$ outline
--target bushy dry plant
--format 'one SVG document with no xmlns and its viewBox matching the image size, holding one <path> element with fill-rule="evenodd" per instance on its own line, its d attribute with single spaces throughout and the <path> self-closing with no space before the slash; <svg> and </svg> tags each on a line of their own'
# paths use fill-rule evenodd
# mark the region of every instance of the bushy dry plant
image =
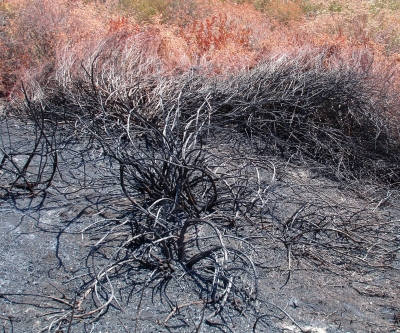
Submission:
<svg viewBox="0 0 400 333">
<path fill-rule="evenodd" d="M 16 92 L 15 87 L 21 80 L 28 81 L 35 81 L 44 85 L 52 78 L 57 68 L 61 67 L 65 64 L 60 64 L 59 57 L 67 49 L 75 53 L 86 48 L 85 44 L 90 40 L 97 40 L 105 36 L 109 28 L 108 20 L 96 9 L 80 2 L 73 2 L 58 0 L 15 0 L 7 2 L 8 20 L 2 28 L 1 43 L 3 62 L 1 77 L 6 78 L 8 91 L 2 92 L 10 94 L 10 90 Z M 79 58 L 71 61 L 79 61 Z"/>
<path fill-rule="evenodd" d="M 386 55 L 393 55 L 396 59 L 399 49 L 399 39 L 400 27 L 398 18 L 399 8 L 392 1 L 378 1 L 370 2 L 366 1 L 352 2 L 348 2 L 338 1 L 334 2 L 328 1 L 310 1 L 310 3 L 320 4 L 317 15 L 310 20 L 304 21 L 300 24 L 304 29 L 318 34 L 321 33 L 331 36 L 343 35 L 354 43 L 362 44 L 374 42 L 378 49 L 383 48 Z"/>
<path fill-rule="evenodd" d="M 282 1 L 275 0 L 263 1 L 257 1 L 250 1 L 253 2 L 256 8 L 257 8 L 269 16 L 273 17 L 280 22 L 286 24 L 292 21 L 298 20 L 302 18 L 303 14 L 303 1 L 296 0 Z"/>
<path fill-rule="evenodd" d="M 147 35 L 146 40 L 150 45 L 146 46 L 144 41 L 133 44 L 142 49 L 143 54 L 149 50 L 149 58 L 156 59 L 159 65 L 156 71 L 166 73 L 177 73 L 193 68 L 206 70 L 210 73 L 225 75 L 254 67 L 259 62 L 274 56 L 290 53 L 298 53 L 305 49 L 315 48 L 315 54 L 329 48 L 334 55 L 331 59 L 331 64 L 336 58 L 338 63 L 351 61 L 353 53 L 366 48 L 374 54 L 374 65 L 397 59 L 395 55 L 388 59 L 385 37 L 375 38 L 371 31 L 370 17 L 365 15 L 363 20 L 348 16 L 343 13 L 326 14 L 322 12 L 310 20 L 303 20 L 301 12 L 305 3 L 296 1 L 280 2 L 279 6 L 272 2 L 247 4 L 215 1 L 208 3 L 202 2 L 168 1 L 145 22 L 139 23 L 129 11 L 118 9 L 117 2 L 109 1 L 103 3 L 55 0 L 10 0 L 2 10 L 9 18 L 2 30 L 0 45 L 4 60 L 1 67 L 3 94 L 9 94 L 21 78 L 50 85 L 55 73 L 65 76 L 65 80 L 80 68 L 80 64 L 105 47 L 101 44 L 119 43 L 119 49 L 128 48 L 131 40 L 137 40 L 137 35 Z M 267 10 L 280 10 L 281 6 L 286 6 L 287 16 L 285 23 Z M 149 9 L 152 5 L 144 1 L 131 1 L 130 5 Z M 344 24 L 344 19 L 348 19 L 348 24 Z M 379 30 L 379 23 L 374 29 Z M 264 9 L 260 12 L 255 8 Z"/>
<path fill-rule="evenodd" d="M 136 21 L 143 23 L 150 23 L 156 20 L 168 24 L 185 24 L 195 19 L 203 18 L 211 12 L 212 4 L 215 1 L 181 0 L 159 0 L 155 1 L 143 0 L 123 0 L 121 1 L 109 1 L 110 4 L 114 6 L 117 12 L 134 17 Z"/>
</svg>

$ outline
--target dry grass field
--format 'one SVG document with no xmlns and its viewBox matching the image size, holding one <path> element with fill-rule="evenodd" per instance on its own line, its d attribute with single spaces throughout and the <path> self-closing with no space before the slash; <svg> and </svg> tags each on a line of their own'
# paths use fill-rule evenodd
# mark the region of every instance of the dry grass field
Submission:
<svg viewBox="0 0 400 333">
<path fill-rule="evenodd" d="M 399 3 L 395 0 L 381 1 L 275 1 L 219 1 L 159 0 L 155 1 L 139 0 L 99 1 L 27 0 L 4 0 L 0 5 L 2 62 L 0 68 L 1 90 L 4 97 L 16 92 L 21 79 L 46 85 L 50 79 L 64 81 L 73 75 L 79 75 L 81 62 L 87 61 L 106 46 L 127 51 L 134 46 L 141 49 L 142 55 L 157 73 L 170 74 L 195 67 L 213 74 L 228 74 L 252 68 L 264 60 L 281 55 L 307 54 L 311 56 L 324 53 L 327 66 L 355 66 L 363 70 L 370 66 L 376 71 L 397 76 L 400 47 Z"/>
</svg>

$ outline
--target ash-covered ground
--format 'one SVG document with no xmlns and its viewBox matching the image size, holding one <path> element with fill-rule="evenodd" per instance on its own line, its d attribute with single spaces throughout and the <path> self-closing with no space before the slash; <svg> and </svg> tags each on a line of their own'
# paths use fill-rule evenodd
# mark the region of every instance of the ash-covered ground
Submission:
<svg viewBox="0 0 400 333">
<path fill-rule="evenodd" d="M 74 139 L 58 144 L 57 170 L 48 188 L 44 192 L 18 185 L 10 189 L 13 175 L 10 164 L 4 163 L 0 177 L 1 192 L 0 209 L 0 326 L 3 332 L 267 332 L 398 332 L 400 316 L 399 290 L 400 286 L 400 200 L 398 190 L 371 184 L 352 184 L 327 178 L 314 169 L 299 167 L 273 156 L 263 156 L 264 164 L 249 166 L 241 170 L 243 178 L 255 177 L 255 188 L 265 209 L 258 218 L 240 219 L 229 224 L 210 215 L 215 220 L 213 227 L 202 223 L 193 233 L 209 235 L 216 224 L 227 249 L 240 249 L 241 257 L 228 250 L 229 256 L 233 253 L 232 266 L 240 272 L 227 278 L 231 283 L 220 283 L 221 300 L 211 303 L 213 279 L 196 280 L 189 271 L 196 267 L 202 275 L 206 274 L 205 256 L 190 269 L 175 258 L 155 269 L 149 262 L 131 260 L 139 255 L 125 243 L 136 213 L 121 187 L 119 166 L 102 154 L 101 147 Z M 6 149 L 13 147 L 15 165 L 27 158 L 24 154 L 35 140 L 31 123 L 8 120 L 1 123 L 1 141 L 3 157 Z M 221 156 L 223 169 L 214 173 L 219 175 L 228 174 L 241 168 L 243 156 L 223 157 L 229 149 L 228 145 L 213 148 L 213 156 Z M 250 277 L 244 258 L 244 252 L 254 266 L 255 276 Z M 252 297 L 244 293 L 256 283 L 250 279 L 257 279 L 257 295 Z M 37 167 L 45 162 L 42 155 L 31 165 Z M 161 253 L 151 252 L 153 260 L 160 258 Z M 46 165 L 43 172 L 50 175 L 51 167 Z"/>
</svg>

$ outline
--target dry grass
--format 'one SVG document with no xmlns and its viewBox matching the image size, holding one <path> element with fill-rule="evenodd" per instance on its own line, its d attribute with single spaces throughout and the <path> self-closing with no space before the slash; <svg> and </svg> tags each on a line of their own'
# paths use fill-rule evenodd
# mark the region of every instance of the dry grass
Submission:
<svg viewBox="0 0 400 333">
<path fill-rule="evenodd" d="M 130 86 L 137 75 L 171 76 L 194 70 L 209 76 L 220 75 L 224 77 L 250 70 L 267 61 L 284 56 L 291 58 L 299 56 L 311 59 L 323 55 L 322 65 L 327 69 L 351 67 L 357 72 L 367 72 L 380 82 L 386 82 L 381 93 L 389 97 L 391 107 L 385 108 L 385 115 L 393 122 L 399 122 L 398 104 L 395 98 L 398 94 L 400 57 L 398 53 L 397 36 L 400 31 L 399 9 L 394 1 L 369 2 L 365 1 L 343 2 L 305 0 L 285 1 L 216 1 L 159 0 L 155 2 L 143 0 L 94 2 L 90 1 L 38 0 L 9 0 L 2 3 L 0 11 L 4 24 L 0 30 L 0 47 L 3 57 L 0 67 L 0 89 L 3 96 L 23 97 L 19 90 L 21 81 L 37 87 L 38 91 L 45 87 L 61 85 L 66 87 L 94 63 L 110 78 L 106 84 L 118 88 Z"/>
<path fill-rule="evenodd" d="M 199 66 L 217 74 L 230 73 L 253 67 L 258 63 L 275 55 L 291 53 L 312 48 L 317 52 L 322 49 L 330 48 L 331 52 L 345 61 L 361 49 L 368 49 L 374 54 L 374 63 L 385 63 L 398 60 L 400 25 L 395 1 L 382 1 L 374 3 L 363 1 L 349 3 L 328 1 L 241 1 L 237 2 L 168 0 L 151 1 L 111 1 L 100 3 L 91 1 L 37 0 L 8 0 L 1 5 L 0 12 L 6 23 L 1 29 L 1 49 L 4 58 L 0 70 L 3 94 L 9 94 L 20 79 L 35 80 L 44 84 L 56 73 L 79 67 L 80 62 L 96 53 L 100 45 L 111 38 L 130 38 L 145 31 L 151 37 L 147 40 L 152 44 L 157 43 L 156 54 L 150 54 L 162 64 L 159 70 L 170 73 Z"/>
</svg>

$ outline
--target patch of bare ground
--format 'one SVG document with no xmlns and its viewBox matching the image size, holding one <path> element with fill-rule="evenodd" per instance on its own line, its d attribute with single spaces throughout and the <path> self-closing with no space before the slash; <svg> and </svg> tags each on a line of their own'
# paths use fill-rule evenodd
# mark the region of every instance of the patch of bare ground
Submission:
<svg viewBox="0 0 400 333">
<path fill-rule="evenodd" d="M 11 197 L 1 202 L 1 313 L 2 327 L 5 332 L 18 332 L 22 331 L 95 332 L 105 331 L 122 332 L 194 331 L 205 320 L 198 331 L 217 331 L 296 332 L 300 331 L 321 332 L 397 332 L 395 317 L 398 312 L 399 264 L 398 250 L 400 214 L 397 191 L 381 205 L 387 193 L 380 193 L 378 188 L 366 188 L 362 194 L 376 192 L 369 200 L 360 198 L 360 194 L 322 177 L 312 179 L 297 176 L 298 170 L 275 160 L 276 175 L 282 175 L 279 180 L 272 180 L 273 173 L 265 174 L 269 188 L 266 200 L 271 203 L 272 210 L 269 214 L 276 221 L 265 221 L 261 226 L 245 225 L 231 226 L 217 225 L 225 236 L 239 237 L 237 248 L 244 252 L 248 248 L 257 274 L 258 286 L 258 297 L 252 300 L 232 292 L 220 314 L 211 316 L 216 309 L 206 307 L 208 287 L 195 284 L 186 277 L 187 271 L 173 260 L 169 263 L 174 269 L 163 267 L 161 276 L 154 276 L 154 268 L 130 265 L 128 253 L 122 259 L 115 259 L 115 253 L 121 245 L 118 239 L 128 233 L 123 224 L 130 217 L 120 213 L 129 211 L 130 204 L 115 184 L 108 184 L 106 191 L 83 188 L 76 193 L 70 183 L 61 190 L 55 189 L 64 183 L 59 178 L 44 197 Z M 117 270 L 110 270 L 108 277 L 92 289 L 93 283 L 105 268 L 110 269 L 110 263 L 121 265 Z M 103 161 L 96 161 L 85 166 L 87 175 L 94 175 Z M 114 239 L 99 247 L 99 241 L 109 236 L 112 230 Z M 69 159 L 60 168 L 73 169 Z M 98 310 L 111 299 L 110 305 Z M 226 244 L 233 246 L 235 239 Z"/>
</svg>

